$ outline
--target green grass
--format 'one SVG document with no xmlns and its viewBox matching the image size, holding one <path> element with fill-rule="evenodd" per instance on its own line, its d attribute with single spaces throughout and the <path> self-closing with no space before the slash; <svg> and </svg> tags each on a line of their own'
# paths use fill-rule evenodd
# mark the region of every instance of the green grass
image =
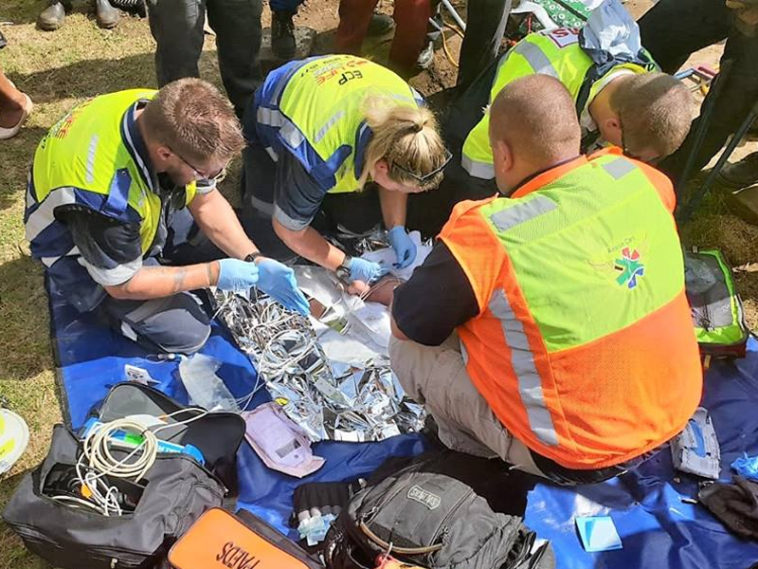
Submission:
<svg viewBox="0 0 758 569">
<path fill-rule="evenodd" d="M 1 27 L 10 45 L 0 53 L 0 66 L 35 102 L 35 112 L 19 136 L 9 141 L 0 142 L 0 393 L 9 400 L 11 408 L 23 416 L 30 426 L 31 440 L 28 450 L 13 470 L 0 481 L 0 510 L 4 506 L 23 473 L 38 463 L 47 450 L 52 426 L 61 417 L 50 342 L 47 305 L 40 268 L 29 258 L 24 236 L 22 218 L 26 175 L 36 144 L 49 127 L 74 104 L 88 97 L 125 88 L 155 86 L 153 55 L 154 46 L 146 21 L 126 17 L 114 31 L 99 30 L 80 2 L 75 5 L 77 11 L 68 17 L 64 27 L 55 33 L 39 32 L 33 25 L 41 3 L 30 0 L 1 0 L 0 5 L 0 22 L 11 21 L 17 25 Z M 757 261 L 758 228 L 748 225 L 729 215 L 722 201 L 716 195 L 707 201 L 701 215 L 682 232 L 687 242 L 703 246 L 718 245 L 725 249 L 731 260 L 738 265 Z M 26 552 L 18 539 L 0 522 L 0 569 L 34 569 L 48 566 Z M 738 279 L 753 328 L 758 327 L 758 272 L 745 272 Z M 212 41 L 208 40 L 200 66 L 203 77 L 219 83 Z M 234 188 L 236 176 L 231 176 L 226 189 Z"/>
<path fill-rule="evenodd" d="M 12 21 L 17 25 L 3 25 L 2 30 L 8 41 L 8 47 L 0 52 L 0 65 L 8 77 L 34 100 L 35 111 L 19 136 L 9 141 L 0 142 L 0 330 L 0 393 L 10 402 L 10 407 L 24 417 L 30 428 L 31 440 L 28 450 L 11 472 L 0 482 L 0 510 L 4 506 L 23 473 L 38 463 L 47 451 L 52 425 L 61 419 L 49 333 L 47 302 L 40 268 L 29 258 L 22 222 L 26 175 L 37 143 L 49 127 L 72 106 L 85 98 L 120 89 L 156 85 L 153 58 L 154 46 L 146 21 L 126 17 L 114 31 L 99 30 L 83 4 L 75 4 L 75 13 L 68 16 L 63 28 L 52 34 L 36 30 L 34 24 L 41 3 L 29 0 L 4 0 L 0 5 L 0 22 Z M 0 569 L 35 569 L 48 566 L 26 551 L 21 543 L 4 525 L 0 524 Z M 205 53 L 202 64 L 203 71 L 217 81 L 217 75 L 214 71 L 214 54 Z"/>
</svg>

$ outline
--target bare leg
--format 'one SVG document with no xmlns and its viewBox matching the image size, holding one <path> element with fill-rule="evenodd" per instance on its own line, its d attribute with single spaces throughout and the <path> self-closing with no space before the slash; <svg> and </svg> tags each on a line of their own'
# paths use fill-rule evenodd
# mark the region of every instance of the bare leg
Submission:
<svg viewBox="0 0 758 569">
<path fill-rule="evenodd" d="M 26 103 L 26 96 L 14 86 L 0 69 L 0 127 L 11 128 L 18 124 L 23 116 Z"/>
</svg>

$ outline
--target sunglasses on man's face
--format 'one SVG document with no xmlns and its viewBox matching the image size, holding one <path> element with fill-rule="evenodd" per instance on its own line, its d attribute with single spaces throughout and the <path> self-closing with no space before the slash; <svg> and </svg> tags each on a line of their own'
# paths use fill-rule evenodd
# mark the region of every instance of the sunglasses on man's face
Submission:
<svg viewBox="0 0 758 569">
<path fill-rule="evenodd" d="M 169 150 L 183 162 L 192 169 L 197 180 L 205 180 L 217 183 L 223 180 L 226 175 L 226 167 L 222 167 L 215 175 L 208 175 L 196 167 L 173 149 L 169 148 Z"/>
<path fill-rule="evenodd" d="M 393 162 L 391 166 L 399 170 L 421 184 L 423 184 L 427 182 L 443 171 L 452 158 L 452 155 L 447 149 L 445 158 L 441 165 L 432 171 L 426 174 L 420 175 L 404 167 L 397 163 Z"/>
</svg>

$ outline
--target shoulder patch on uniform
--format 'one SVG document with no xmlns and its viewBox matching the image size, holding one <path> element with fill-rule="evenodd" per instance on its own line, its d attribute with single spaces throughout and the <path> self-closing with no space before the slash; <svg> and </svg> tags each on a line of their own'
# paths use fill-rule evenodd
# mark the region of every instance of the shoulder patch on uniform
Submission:
<svg viewBox="0 0 758 569">
<path fill-rule="evenodd" d="M 548 38 L 552 40 L 558 48 L 564 48 L 570 45 L 577 43 L 579 38 L 579 28 L 558 28 L 545 34 Z"/>
</svg>

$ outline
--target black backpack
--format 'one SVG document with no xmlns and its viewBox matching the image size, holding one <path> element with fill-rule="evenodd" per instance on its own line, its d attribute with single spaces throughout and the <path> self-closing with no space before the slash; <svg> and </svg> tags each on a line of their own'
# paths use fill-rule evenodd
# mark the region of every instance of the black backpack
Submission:
<svg viewBox="0 0 758 569">
<path fill-rule="evenodd" d="M 378 556 L 389 552 L 390 556 L 409 564 L 430 569 L 551 569 L 555 566 L 552 551 L 547 542 L 535 547 L 536 535 L 525 527 L 520 517 L 494 512 L 485 498 L 478 495 L 472 487 L 458 479 L 441 472 L 440 461 L 451 458 L 445 454 L 415 462 L 355 494 L 335 522 L 327 537 L 324 554 L 329 569 L 367 569 L 375 567 Z"/>
</svg>

